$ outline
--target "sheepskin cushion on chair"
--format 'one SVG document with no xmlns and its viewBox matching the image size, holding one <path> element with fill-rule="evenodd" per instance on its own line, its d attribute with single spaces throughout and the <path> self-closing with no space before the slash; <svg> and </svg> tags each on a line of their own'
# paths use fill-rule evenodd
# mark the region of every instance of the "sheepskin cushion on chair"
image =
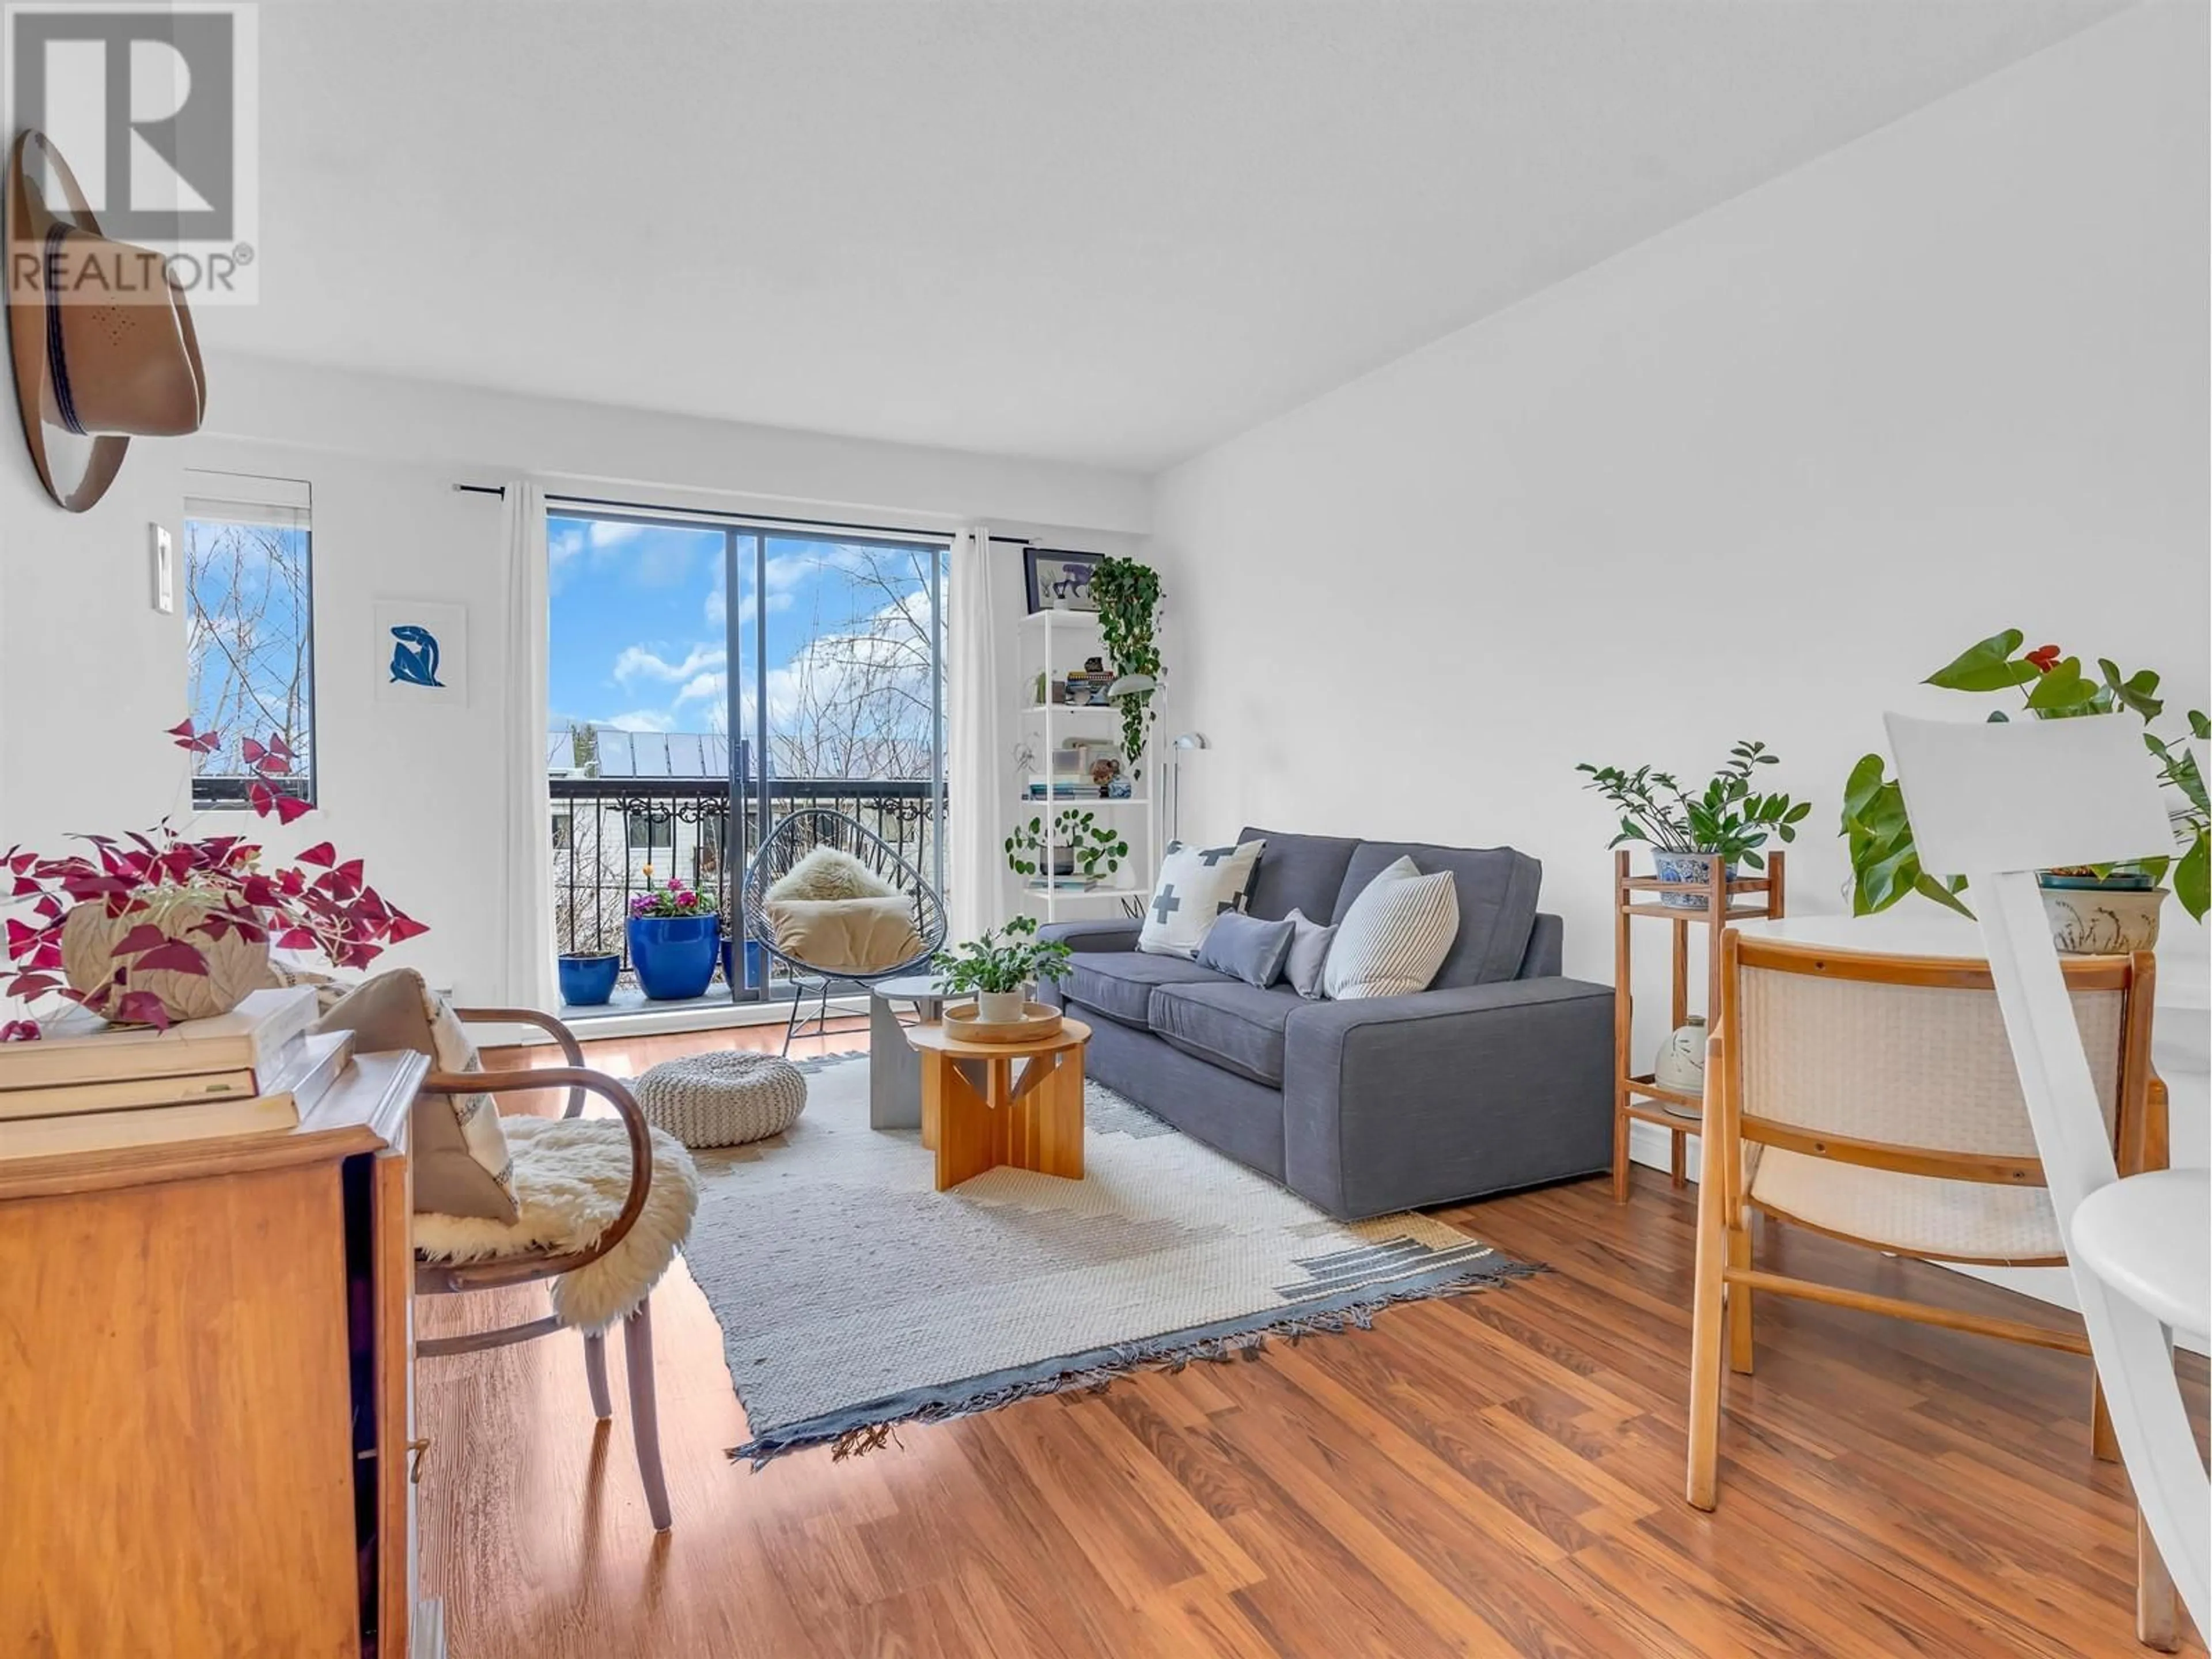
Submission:
<svg viewBox="0 0 2212 1659">
<path fill-rule="evenodd" d="M 513 1223 L 422 1212 L 414 1217 L 414 1241 L 418 1255 L 428 1261 L 459 1263 L 587 1249 L 614 1222 L 629 1194 L 631 1162 L 626 1129 L 620 1119 L 592 1117 L 551 1119 L 515 1114 L 501 1119 L 511 1157 L 518 1214 Z M 552 1310 L 564 1325 L 593 1332 L 621 1322 L 644 1302 L 689 1233 L 698 1200 L 698 1177 L 690 1155 L 672 1136 L 653 1130 L 652 1176 L 645 1205 L 632 1229 L 607 1255 L 552 1281 Z"/>
<path fill-rule="evenodd" d="M 804 855 L 792 868 L 769 887 L 763 897 L 769 900 L 830 901 L 890 897 L 899 891 L 858 858 L 836 847 L 819 844 Z"/>
</svg>

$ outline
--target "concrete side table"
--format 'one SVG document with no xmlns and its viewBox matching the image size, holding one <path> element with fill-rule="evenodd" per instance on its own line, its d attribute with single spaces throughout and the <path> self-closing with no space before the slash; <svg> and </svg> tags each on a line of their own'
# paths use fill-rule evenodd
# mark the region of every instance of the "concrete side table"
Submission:
<svg viewBox="0 0 2212 1659">
<path fill-rule="evenodd" d="M 870 988 L 870 1124 L 873 1129 L 919 1129 L 921 1126 L 921 1061 L 908 1042 L 895 1003 L 912 1002 L 922 1023 L 939 1021 L 946 996 L 931 975 L 921 974 L 874 982 Z"/>
</svg>

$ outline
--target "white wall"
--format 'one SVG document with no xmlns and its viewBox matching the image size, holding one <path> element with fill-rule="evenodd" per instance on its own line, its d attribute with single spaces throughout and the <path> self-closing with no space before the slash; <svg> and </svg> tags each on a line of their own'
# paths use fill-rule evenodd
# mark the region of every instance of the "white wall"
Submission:
<svg viewBox="0 0 2212 1659">
<path fill-rule="evenodd" d="M 1793 858 L 1792 909 L 1840 911 L 1847 862 L 1834 830 L 1842 781 L 1891 708 L 1980 712 L 1915 683 L 1967 644 L 2009 624 L 2080 652 L 2160 669 L 2177 702 L 2208 707 L 2206 13 L 2174 3 L 2129 13 L 1176 468 L 1160 481 L 1154 543 L 1176 617 L 1177 721 L 1205 730 L 1214 746 L 1187 769 L 1186 828 L 1219 836 L 1244 822 L 1468 844 L 1513 843 L 1545 862 L 1544 906 L 1566 915 L 1568 972 L 1611 981 L 1609 814 L 1571 769 L 1577 760 L 1710 769 L 1737 736 L 1765 738 L 1784 759 L 1769 781 L 1815 803 Z M 1662 1037 L 1664 929 L 1640 936 L 1638 1052 Z M 2171 906 L 2166 971 L 2203 976 L 2203 933 Z"/>
<path fill-rule="evenodd" d="M 115 489 L 90 514 L 70 516 L 45 501 L 19 446 L 0 477 L 0 842 L 46 845 L 64 829 L 137 826 L 173 811 L 185 816 L 183 758 L 160 733 L 185 711 L 183 617 L 158 616 L 149 605 L 145 521 L 158 518 L 179 532 L 185 467 L 305 479 L 313 489 L 319 811 L 287 831 L 255 819 L 255 831 L 280 851 L 325 837 L 366 861 L 371 880 L 433 930 L 386 959 L 415 965 L 471 1002 L 507 998 L 496 928 L 504 879 L 498 771 L 505 690 L 500 501 L 451 487 L 532 473 L 576 491 L 654 504 L 713 504 L 932 529 L 980 520 L 1009 533 L 1044 535 L 1060 545 L 1131 551 L 1150 507 L 1145 480 L 1094 469 L 845 440 L 228 357 L 211 362 L 208 427 L 191 440 L 137 445 Z M 466 708 L 401 708 L 377 702 L 369 603 L 379 597 L 451 600 L 468 606 L 471 663 Z M 1005 548 L 1000 601 L 1020 610 L 1018 550 Z"/>
<path fill-rule="evenodd" d="M 158 521 L 179 535 L 181 495 L 176 449 L 155 443 L 135 443 L 118 478 L 93 513 L 70 515 L 54 505 L 39 482 L 10 409 L 0 460 L 0 849 L 15 843 L 58 852 L 66 833 L 139 827 L 188 807 L 188 764 L 163 732 L 186 712 L 181 615 L 160 615 L 152 606 L 150 525 Z"/>
</svg>

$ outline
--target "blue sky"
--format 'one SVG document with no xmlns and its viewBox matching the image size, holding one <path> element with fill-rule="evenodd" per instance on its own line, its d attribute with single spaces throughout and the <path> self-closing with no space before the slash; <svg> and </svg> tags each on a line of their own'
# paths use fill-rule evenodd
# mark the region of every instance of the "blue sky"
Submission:
<svg viewBox="0 0 2212 1659">
<path fill-rule="evenodd" d="M 723 532 L 718 528 L 554 517 L 549 522 L 550 641 L 548 682 L 552 724 L 589 723 L 641 731 L 722 732 L 729 721 Z M 769 536 L 763 585 L 756 579 L 751 546 L 740 543 L 737 615 L 742 630 L 741 719 L 749 732 L 753 717 L 753 627 L 759 586 L 766 590 L 768 697 L 772 733 L 820 732 L 830 720 L 848 737 L 855 727 L 913 730 L 910 705 L 927 696 L 926 674 L 915 672 L 927 659 L 928 553 Z M 864 762 L 847 742 L 835 771 L 857 776 L 882 767 Z M 865 694 L 848 691 L 857 673 L 867 681 Z"/>
</svg>

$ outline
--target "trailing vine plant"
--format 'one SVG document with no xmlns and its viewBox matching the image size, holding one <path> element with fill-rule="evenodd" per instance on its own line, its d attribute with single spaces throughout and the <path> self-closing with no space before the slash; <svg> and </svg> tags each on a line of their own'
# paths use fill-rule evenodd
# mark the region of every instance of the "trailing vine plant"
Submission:
<svg viewBox="0 0 2212 1659">
<path fill-rule="evenodd" d="M 1107 556 L 1097 562 L 1091 574 L 1091 592 L 1097 605 L 1103 641 L 1117 677 L 1158 676 L 1163 664 L 1154 637 L 1161 589 L 1158 572 L 1139 561 Z M 1133 781 L 1142 776 L 1139 763 L 1152 718 L 1152 691 L 1127 694 L 1118 699 L 1121 715 L 1123 746 Z"/>
</svg>

